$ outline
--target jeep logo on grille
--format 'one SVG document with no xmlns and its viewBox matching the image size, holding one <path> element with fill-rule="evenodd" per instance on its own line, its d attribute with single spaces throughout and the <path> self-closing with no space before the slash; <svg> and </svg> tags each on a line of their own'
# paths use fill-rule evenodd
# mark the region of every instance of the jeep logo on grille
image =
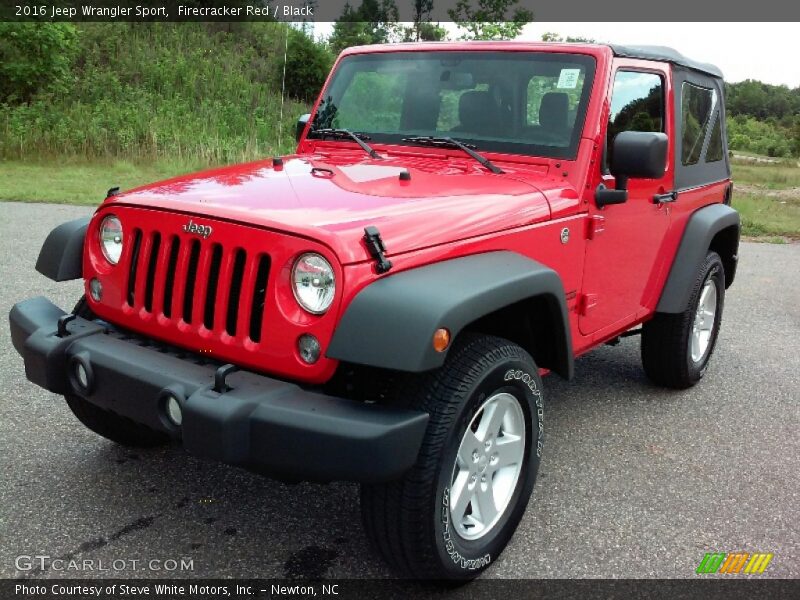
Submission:
<svg viewBox="0 0 800 600">
<path fill-rule="evenodd" d="M 195 223 L 190 219 L 189 223 L 188 223 L 183 226 L 183 230 L 187 233 L 199 235 L 205 238 L 209 238 L 213 231 L 212 227 Z"/>
</svg>

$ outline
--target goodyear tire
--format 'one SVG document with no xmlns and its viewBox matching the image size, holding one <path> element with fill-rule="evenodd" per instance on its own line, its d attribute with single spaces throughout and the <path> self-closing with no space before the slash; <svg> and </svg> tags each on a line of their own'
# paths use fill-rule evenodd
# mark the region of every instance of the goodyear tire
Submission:
<svg viewBox="0 0 800 600">
<path fill-rule="evenodd" d="M 653 382 L 666 387 L 684 389 L 693 386 L 704 376 L 715 347 L 721 323 L 725 292 L 725 276 L 722 262 L 717 252 L 709 252 L 698 270 L 693 284 L 687 309 L 680 314 L 668 314 L 658 313 L 642 327 L 641 352 L 643 366 L 646 374 Z"/>
<path fill-rule="evenodd" d="M 543 423 L 543 401 L 541 380 L 533 360 L 522 348 L 502 338 L 466 334 L 458 339 L 442 368 L 415 378 L 401 392 L 413 406 L 429 412 L 430 420 L 417 462 L 402 479 L 385 484 L 362 486 L 361 497 L 362 516 L 369 539 L 388 564 L 402 575 L 420 578 L 468 580 L 477 576 L 495 561 L 508 543 L 524 513 L 536 479 L 542 449 Z"/>
<path fill-rule="evenodd" d="M 169 437 L 152 429 L 109 411 L 99 408 L 81 397 L 73 394 L 69 394 L 64 396 L 67 404 L 75 416 L 82 424 L 95 433 L 118 444 L 131 447 L 150 447 L 162 445 L 169 442 Z M 94 315 L 89 308 L 84 296 L 79 301 L 73 310 L 74 314 L 87 319 L 93 319 Z"/>
</svg>

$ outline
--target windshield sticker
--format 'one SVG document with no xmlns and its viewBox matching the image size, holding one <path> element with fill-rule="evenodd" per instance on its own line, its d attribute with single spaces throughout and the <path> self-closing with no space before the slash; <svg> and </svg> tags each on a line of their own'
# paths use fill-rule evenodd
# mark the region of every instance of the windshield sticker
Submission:
<svg viewBox="0 0 800 600">
<path fill-rule="evenodd" d="M 560 75 L 557 86 L 558 89 L 576 89 L 580 72 L 580 69 L 561 69 Z"/>
</svg>

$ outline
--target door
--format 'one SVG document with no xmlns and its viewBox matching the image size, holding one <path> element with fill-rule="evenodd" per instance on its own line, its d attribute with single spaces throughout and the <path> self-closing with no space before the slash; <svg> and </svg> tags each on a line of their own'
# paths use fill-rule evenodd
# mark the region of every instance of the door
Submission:
<svg viewBox="0 0 800 600">
<path fill-rule="evenodd" d="M 649 281 L 657 277 L 661 265 L 660 250 L 669 226 L 669 204 L 654 203 L 653 196 L 673 190 L 673 170 L 670 157 L 665 175 L 659 179 L 631 179 L 628 183 L 628 201 L 622 204 L 609 205 L 599 210 L 592 202 L 589 212 L 595 232 L 587 243 L 582 299 L 580 304 L 579 328 L 583 335 L 597 333 L 600 338 L 606 331 L 623 327 L 642 313 Z M 669 68 L 660 69 L 651 62 L 619 60 L 614 65 L 602 179 L 606 187 L 613 188 L 615 183 L 607 168 L 615 136 L 622 131 L 651 131 L 666 132 L 670 137 L 668 154 L 671 158 L 674 141 L 671 136 L 672 126 L 666 109 L 669 87 Z"/>
</svg>

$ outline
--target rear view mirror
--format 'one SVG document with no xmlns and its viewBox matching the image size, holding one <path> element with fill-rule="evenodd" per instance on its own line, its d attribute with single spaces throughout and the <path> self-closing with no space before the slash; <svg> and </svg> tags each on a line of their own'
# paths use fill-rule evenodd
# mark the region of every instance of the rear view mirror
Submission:
<svg viewBox="0 0 800 600">
<path fill-rule="evenodd" d="M 441 89 L 446 90 L 462 90 L 473 89 L 476 84 L 472 73 L 460 71 L 446 70 L 441 73 L 440 78 Z"/>
<path fill-rule="evenodd" d="M 616 189 L 611 190 L 602 185 L 595 192 L 595 202 L 600 207 L 610 204 L 619 204 L 627 201 L 627 184 L 629 178 L 646 178 L 653 179 L 663 177 L 667 162 L 668 139 L 665 133 L 652 132 L 626 131 L 618 134 L 613 141 L 613 148 L 610 167 L 610 171 L 616 180 Z"/>
<path fill-rule="evenodd" d="M 310 117 L 310 114 L 304 114 L 299 117 L 296 124 L 296 128 L 295 133 L 296 141 L 299 142 L 301 138 Z"/>
<path fill-rule="evenodd" d="M 628 178 L 659 178 L 663 176 L 666 168 L 668 142 L 666 134 L 653 132 L 625 131 L 615 136 L 610 170 L 617 180 L 617 189 L 626 189 Z"/>
</svg>

